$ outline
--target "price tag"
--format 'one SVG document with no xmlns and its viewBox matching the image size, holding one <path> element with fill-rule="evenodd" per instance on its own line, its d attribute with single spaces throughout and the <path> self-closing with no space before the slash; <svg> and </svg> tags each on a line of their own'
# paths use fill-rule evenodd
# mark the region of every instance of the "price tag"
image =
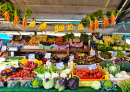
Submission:
<svg viewBox="0 0 130 92">
<path fill-rule="evenodd" d="M 31 32 L 29 36 L 32 37 L 32 36 Z"/>
<path fill-rule="evenodd" d="M 73 62 L 71 61 L 72 62 L 68 62 L 68 67 L 72 67 L 71 66 Z"/>
<path fill-rule="evenodd" d="M 95 56 L 95 51 L 90 51 L 90 56 Z"/>
<path fill-rule="evenodd" d="M 92 65 L 88 65 L 89 70 L 96 69 L 97 68 L 96 64 L 90 64 Z"/>
<path fill-rule="evenodd" d="M 125 54 L 126 54 L 126 51 L 121 51 Z"/>
<path fill-rule="evenodd" d="M 51 64 L 51 63 L 49 59 L 46 63 L 47 66 L 50 66 Z"/>
<path fill-rule="evenodd" d="M 112 54 L 112 56 L 116 56 L 117 54 L 117 52 L 113 51 Z"/>
<path fill-rule="evenodd" d="M 46 53 L 45 56 L 45 58 L 50 59 L 51 57 L 51 53 Z"/>
<path fill-rule="evenodd" d="M 59 69 L 63 69 L 64 67 L 64 66 L 63 62 L 59 62 L 61 63 L 56 63 L 56 68 Z"/>
<path fill-rule="evenodd" d="M 14 52 L 11 52 L 11 57 L 15 56 L 14 55 Z"/>
<path fill-rule="evenodd" d="M 6 51 L 6 46 L 2 45 L 2 46 L 1 50 Z"/>
<path fill-rule="evenodd" d="M 29 61 L 35 61 L 35 54 L 28 54 L 28 57 Z"/>
</svg>

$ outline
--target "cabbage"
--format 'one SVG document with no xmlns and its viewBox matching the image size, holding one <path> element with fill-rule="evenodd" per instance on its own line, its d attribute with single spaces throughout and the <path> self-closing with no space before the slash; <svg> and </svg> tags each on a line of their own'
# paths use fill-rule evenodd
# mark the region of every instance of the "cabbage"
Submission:
<svg viewBox="0 0 130 92">
<path fill-rule="evenodd" d="M 95 81 L 91 83 L 93 84 L 90 86 L 96 90 L 99 90 L 101 87 L 101 83 L 99 81 Z"/>
<path fill-rule="evenodd" d="M 43 80 L 43 87 L 46 89 L 50 89 L 54 87 L 54 79 L 50 78 L 47 78 Z"/>
<path fill-rule="evenodd" d="M 30 85 L 31 87 L 36 88 L 40 88 L 42 85 L 42 79 L 41 79 L 37 77 L 35 77 L 35 78 L 31 80 Z"/>
<path fill-rule="evenodd" d="M 114 76 L 117 78 L 123 78 L 123 75 L 120 73 L 118 73 Z"/>
<path fill-rule="evenodd" d="M 67 84 L 67 78 L 58 78 L 55 82 L 55 83 L 54 87 L 60 91 L 62 91 L 66 88 Z"/>
</svg>

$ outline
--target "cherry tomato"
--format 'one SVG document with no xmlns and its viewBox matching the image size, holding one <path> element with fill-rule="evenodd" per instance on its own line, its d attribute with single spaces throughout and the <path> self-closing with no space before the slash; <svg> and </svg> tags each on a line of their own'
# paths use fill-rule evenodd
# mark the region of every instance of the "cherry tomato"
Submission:
<svg viewBox="0 0 130 92">
<path fill-rule="evenodd" d="M 99 78 L 102 76 L 100 75 L 102 74 L 98 73 L 95 75 Z"/>
<path fill-rule="evenodd" d="M 85 76 L 86 74 L 86 72 L 81 73 Z"/>
<path fill-rule="evenodd" d="M 96 75 L 92 76 L 95 78 L 96 78 Z"/>
<path fill-rule="evenodd" d="M 95 69 L 95 73 L 98 73 L 100 71 L 97 69 Z"/>
<path fill-rule="evenodd" d="M 91 76 L 90 74 L 90 78 L 93 78 L 92 74 Z"/>
<path fill-rule="evenodd" d="M 99 70 L 99 72 L 102 72 L 102 70 Z"/>
<path fill-rule="evenodd" d="M 73 72 L 74 75 L 76 75 L 76 72 Z"/>
<path fill-rule="evenodd" d="M 84 76 L 82 73 L 80 77 L 83 78 Z"/>
<path fill-rule="evenodd" d="M 91 69 L 90 74 L 94 74 L 94 71 L 92 70 Z"/>
<path fill-rule="evenodd" d="M 86 74 L 89 74 L 90 71 L 88 70 L 86 70 Z"/>
</svg>

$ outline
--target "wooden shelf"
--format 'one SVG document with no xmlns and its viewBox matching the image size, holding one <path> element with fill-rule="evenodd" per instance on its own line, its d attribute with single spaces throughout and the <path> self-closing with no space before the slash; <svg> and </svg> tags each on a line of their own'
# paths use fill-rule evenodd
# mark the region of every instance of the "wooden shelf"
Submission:
<svg viewBox="0 0 130 92">
<path fill-rule="evenodd" d="M 21 49 L 21 52 L 46 52 L 44 53 L 48 52 L 52 52 L 56 53 L 60 52 L 58 53 L 64 52 L 62 53 L 67 53 L 68 56 L 70 52 L 88 52 L 88 54 L 90 54 L 89 51 L 90 53 L 90 48 L 91 47 L 87 46 L 87 50 L 63 50 L 49 49 Z"/>
</svg>

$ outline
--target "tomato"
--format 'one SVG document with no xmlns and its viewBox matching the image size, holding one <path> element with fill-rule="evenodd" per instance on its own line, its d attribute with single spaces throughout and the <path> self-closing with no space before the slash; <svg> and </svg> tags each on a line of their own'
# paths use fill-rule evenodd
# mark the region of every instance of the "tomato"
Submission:
<svg viewBox="0 0 130 92">
<path fill-rule="evenodd" d="M 86 70 L 86 74 L 89 74 L 90 71 L 88 70 Z"/>
<path fill-rule="evenodd" d="M 99 71 L 100 72 L 102 72 L 101 68 Z"/>
<path fill-rule="evenodd" d="M 100 75 L 102 74 L 98 73 L 95 75 L 99 78 L 102 76 Z"/>
<path fill-rule="evenodd" d="M 92 74 L 91 76 L 90 74 L 90 78 L 93 78 Z"/>
<path fill-rule="evenodd" d="M 92 77 L 96 78 L 98 76 L 95 75 Z"/>
<path fill-rule="evenodd" d="M 82 73 L 80 77 L 83 78 L 84 76 Z"/>
<path fill-rule="evenodd" d="M 79 73 L 76 73 L 77 76 L 79 76 Z"/>
<path fill-rule="evenodd" d="M 76 75 L 76 72 L 73 72 L 74 75 Z"/>
<path fill-rule="evenodd" d="M 86 74 L 86 72 L 81 73 L 85 76 Z"/>
<path fill-rule="evenodd" d="M 90 74 L 94 74 L 94 71 L 92 70 L 91 69 Z"/>
<path fill-rule="evenodd" d="M 76 71 L 79 71 L 79 69 L 76 69 Z"/>
<path fill-rule="evenodd" d="M 99 70 L 97 69 L 95 69 L 95 73 L 98 73 Z"/>
</svg>

